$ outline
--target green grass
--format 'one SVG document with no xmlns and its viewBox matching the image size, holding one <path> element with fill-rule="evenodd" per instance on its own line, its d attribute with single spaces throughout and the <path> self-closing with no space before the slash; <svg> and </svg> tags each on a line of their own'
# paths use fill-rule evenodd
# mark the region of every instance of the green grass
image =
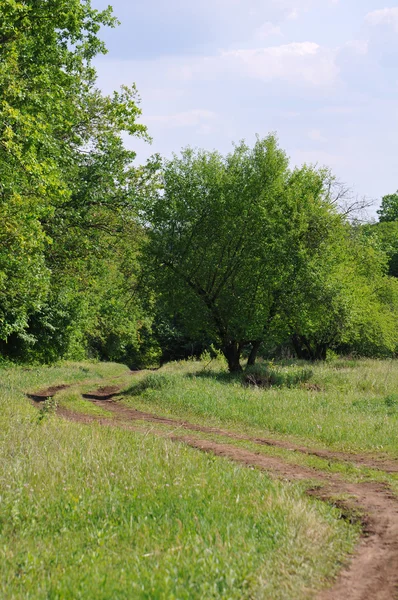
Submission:
<svg viewBox="0 0 398 600">
<path fill-rule="evenodd" d="M 358 529 L 339 519 L 339 511 L 303 495 L 302 486 L 271 481 L 265 474 L 235 465 L 224 459 L 202 454 L 183 445 L 144 434 L 91 425 L 87 426 L 66 422 L 48 414 L 41 420 L 37 419 L 38 412 L 22 394 L 55 383 L 74 383 L 77 387 L 124 374 L 124 368 L 116 365 L 71 365 L 29 371 L 17 368 L 0 370 L 0 597 L 5 600 L 48 599 L 170 599 L 234 598 L 307 599 L 333 575 L 357 539 Z M 74 389 L 64 392 L 60 401 L 74 405 L 79 401 Z"/>
<path fill-rule="evenodd" d="M 128 376 L 129 372 L 128 368 L 124 365 L 113 363 L 81 362 L 79 363 L 68 362 L 64 362 L 57 365 L 45 367 L 45 366 L 30 367 L 12 366 L 2 366 L 0 362 L 0 392 L 34 392 L 54 384 L 83 384 L 98 383 L 100 386 L 102 380 L 110 380 L 115 377 Z"/>
<path fill-rule="evenodd" d="M 234 430 L 250 432 L 256 435 L 263 433 L 290 436 L 315 446 L 358 452 L 385 454 L 398 458 L 398 362 L 362 360 L 352 361 L 341 361 L 312 365 L 313 374 L 311 380 L 293 387 L 272 387 L 268 389 L 243 385 L 240 378 L 230 376 L 220 364 L 214 363 L 213 368 L 203 369 L 203 363 L 190 361 L 166 365 L 157 373 L 143 374 L 135 380 L 124 400 L 136 407 L 167 415 L 191 419 L 197 422 L 227 427 Z M 297 372 L 297 365 L 278 367 L 279 372 Z"/>
<path fill-rule="evenodd" d="M 398 496 L 398 474 L 385 472 L 381 470 L 363 466 L 356 466 L 352 463 L 341 460 L 333 460 L 269 445 L 260 445 L 253 441 L 236 439 L 220 434 L 187 430 L 177 425 L 168 425 L 157 423 L 149 423 L 145 421 L 134 421 L 134 428 L 146 435 L 157 434 L 166 437 L 193 435 L 197 438 L 211 441 L 249 450 L 256 454 L 281 458 L 285 462 L 313 469 L 311 485 L 317 482 L 317 473 L 339 474 L 345 481 L 358 483 L 371 481 L 383 483 L 389 486 L 392 492 Z M 127 420 L 122 420 L 120 426 L 132 424 Z"/>
<path fill-rule="evenodd" d="M 83 399 L 78 390 L 73 389 L 71 390 L 65 390 L 56 395 L 57 405 L 62 408 L 65 408 L 72 412 L 86 414 L 84 415 L 103 417 L 110 419 L 114 418 L 114 414 L 111 412 L 87 400 Z"/>
</svg>

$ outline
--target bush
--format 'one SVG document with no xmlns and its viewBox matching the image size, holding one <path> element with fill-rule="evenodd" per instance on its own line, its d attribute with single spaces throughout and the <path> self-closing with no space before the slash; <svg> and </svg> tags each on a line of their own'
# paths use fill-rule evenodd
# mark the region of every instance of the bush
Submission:
<svg viewBox="0 0 398 600">
<path fill-rule="evenodd" d="M 126 393 L 129 395 L 137 396 L 141 394 L 147 390 L 160 390 L 165 388 L 170 387 L 174 384 L 175 377 L 171 375 L 150 373 L 143 379 L 136 384 L 129 388 Z"/>
</svg>

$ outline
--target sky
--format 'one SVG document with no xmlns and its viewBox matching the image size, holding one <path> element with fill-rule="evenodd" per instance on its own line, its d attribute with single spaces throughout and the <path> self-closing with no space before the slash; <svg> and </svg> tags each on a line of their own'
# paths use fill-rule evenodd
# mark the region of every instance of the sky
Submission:
<svg viewBox="0 0 398 600">
<path fill-rule="evenodd" d="M 232 144 L 243 139 L 252 144 L 257 133 L 262 137 L 275 131 L 293 166 L 308 163 L 329 167 L 339 180 L 351 188 L 353 194 L 375 200 L 374 214 L 383 195 L 394 192 L 398 187 L 398 7 L 387 0 L 138 0 L 91 0 L 94 8 L 103 9 L 110 3 L 122 24 L 116 29 L 103 30 L 101 36 L 108 48 L 108 54 L 97 58 L 98 85 L 106 94 L 124 85 L 136 84 L 141 98 L 142 120 L 154 141 L 151 145 L 126 137 L 128 147 L 137 151 L 137 162 L 144 162 L 152 153 L 168 156 L 188 145 L 226 153 L 232 149 Z"/>
</svg>

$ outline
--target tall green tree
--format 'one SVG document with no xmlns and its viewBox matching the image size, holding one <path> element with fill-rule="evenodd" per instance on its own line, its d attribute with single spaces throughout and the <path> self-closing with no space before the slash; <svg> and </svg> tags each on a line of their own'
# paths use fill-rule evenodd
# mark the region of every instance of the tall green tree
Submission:
<svg viewBox="0 0 398 600">
<path fill-rule="evenodd" d="M 13 333 L 26 340 L 45 323 L 48 331 L 68 331 L 65 319 L 77 323 L 76 309 L 84 304 L 78 297 L 89 292 L 88 281 L 95 279 L 95 261 L 109 257 L 123 227 L 131 228 L 134 196 L 147 175 L 132 168 L 133 153 L 123 148 L 122 133 L 126 131 L 135 136 L 146 136 L 146 129 L 136 121 L 140 114 L 135 86 L 126 87 L 110 96 L 103 96 L 95 86 L 96 74 L 91 62 L 94 56 L 106 50 L 98 35 L 101 26 L 113 26 L 117 23 L 110 8 L 101 12 L 93 9 L 89 0 L 3 0 L 0 14 L 0 340 L 8 340 Z"/>
<path fill-rule="evenodd" d="M 270 331 L 272 322 L 279 312 L 281 299 L 310 252 L 322 242 L 322 235 L 334 220 L 339 221 L 327 193 L 328 173 L 307 167 L 293 172 L 289 171 L 287 158 L 274 137 L 270 136 L 257 142 L 252 149 L 241 143 L 227 156 L 188 149 L 182 155 L 164 163 L 162 174 L 164 189 L 147 202 L 143 212 L 143 223 L 147 225 L 148 243 L 146 253 L 161 301 L 182 319 L 191 335 L 217 339 L 232 372 L 241 370 L 240 359 L 244 347 L 250 350 L 249 363 L 253 363 L 259 346 Z M 313 248 L 301 240 L 310 236 Z"/>
</svg>

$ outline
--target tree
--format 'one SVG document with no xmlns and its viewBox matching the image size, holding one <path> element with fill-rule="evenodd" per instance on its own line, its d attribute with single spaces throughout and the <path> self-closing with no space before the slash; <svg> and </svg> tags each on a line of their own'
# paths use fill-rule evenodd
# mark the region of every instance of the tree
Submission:
<svg viewBox="0 0 398 600">
<path fill-rule="evenodd" d="M 361 230 L 363 235 L 368 239 L 368 243 L 373 245 L 377 249 L 386 255 L 388 262 L 388 274 L 393 277 L 398 277 L 398 221 L 384 221 L 378 223 L 368 224 L 364 225 Z"/>
<path fill-rule="evenodd" d="M 387 195 L 383 197 L 380 209 L 377 212 L 379 216 L 379 221 L 382 222 L 398 221 L 398 191 L 393 194 Z"/>
<path fill-rule="evenodd" d="M 40 221 L 50 214 L 52 202 L 58 202 L 68 193 L 62 174 L 63 151 L 67 145 L 65 138 L 70 141 L 73 128 L 69 121 L 74 108 L 79 78 L 85 68 L 85 61 L 97 45 L 95 34 L 100 22 L 108 21 L 109 13 L 101 15 L 78 2 L 20 2 L 5 0 L 2 4 L 0 20 L 0 195 L 1 201 L 0 286 L 0 338 L 4 339 L 14 331 L 23 332 L 29 312 L 39 307 L 48 290 L 48 272 L 44 264 L 43 249 L 48 241 Z M 68 43 L 77 46 L 73 51 L 67 49 Z"/>
<path fill-rule="evenodd" d="M 135 136 L 146 136 L 145 127 L 137 122 L 140 111 L 135 87 L 126 87 L 110 96 L 103 96 L 95 86 L 96 74 L 91 62 L 96 54 L 106 52 L 98 34 L 101 25 L 113 26 L 117 23 L 110 8 L 101 12 L 92 8 L 89 0 L 3 0 L 0 17 L 0 340 L 7 341 L 16 349 L 19 341 L 25 345 L 46 332 L 50 355 L 67 352 L 67 334 L 85 318 L 89 330 L 87 315 L 87 296 L 99 283 L 101 268 L 99 262 L 109 260 L 116 245 L 120 246 L 122 230 L 127 229 L 131 238 L 134 198 L 140 185 L 144 185 L 148 176 L 145 169 L 138 170 L 131 167 L 135 155 L 123 147 L 122 133 L 126 131 Z"/>
<path fill-rule="evenodd" d="M 142 221 L 147 228 L 148 242 L 146 249 L 148 267 L 161 301 L 184 322 L 191 336 L 217 339 L 232 372 L 241 371 L 240 358 L 244 347 L 250 348 L 249 363 L 253 363 L 257 352 L 279 310 L 281 299 L 311 248 L 300 241 L 312 232 L 312 244 L 320 245 L 326 228 L 338 217 L 327 194 L 328 173 L 307 167 L 290 172 L 286 155 L 278 146 L 274 135 L 258 141 L 252 150 L 242 142 L 228 156 L 189 149 L 164 164 L 162 173 L 164 188 L 143 206 Z"/>
<path fill-rule="evenodd" d="M 294 282 L 284 301 L 283 310 L 290 328 L 292 345 L 298 357 L 309 360 L 325 360 L 328 349 L 347 351 L 369 356 L 385 356 L 394 353 L 397 345 L 398 331 L 396 323 L 397 301 L 395 282 L 385 276 L 386 264 L 385 257 L 354 230 L 346 226 L 340 228 L 340 233 L 335 229 L 333 239 L 329 240 L 322 252 L 314 255 Z"/>
</svg>

